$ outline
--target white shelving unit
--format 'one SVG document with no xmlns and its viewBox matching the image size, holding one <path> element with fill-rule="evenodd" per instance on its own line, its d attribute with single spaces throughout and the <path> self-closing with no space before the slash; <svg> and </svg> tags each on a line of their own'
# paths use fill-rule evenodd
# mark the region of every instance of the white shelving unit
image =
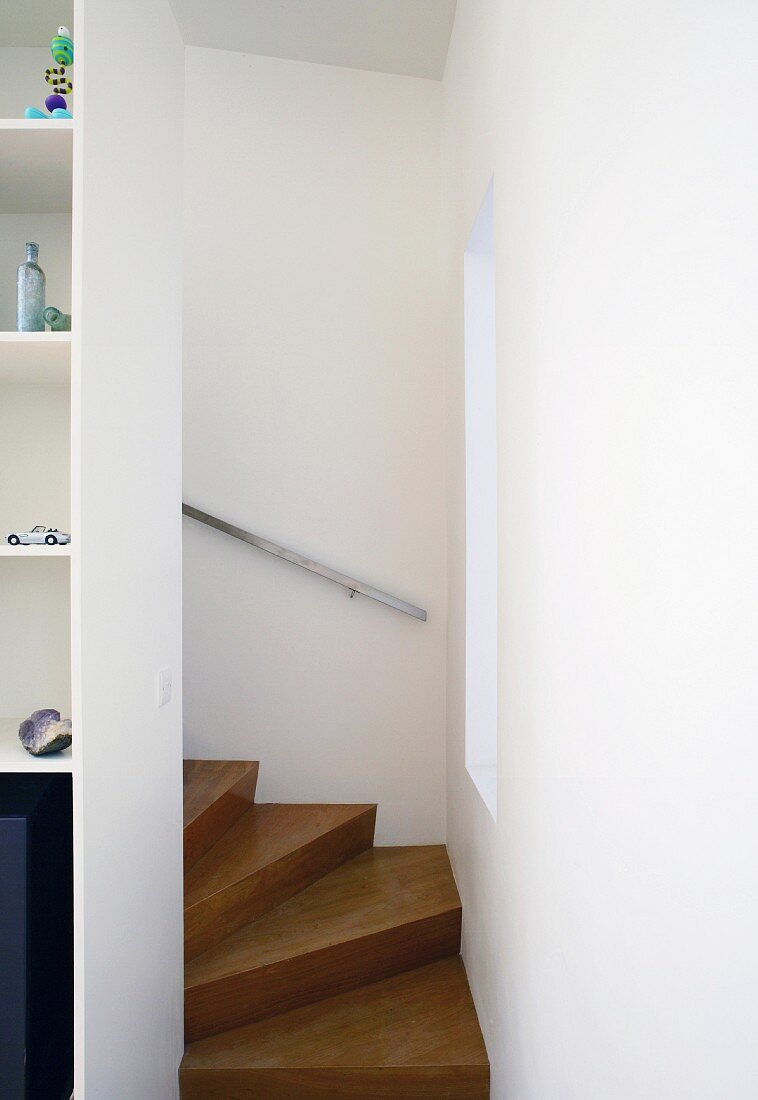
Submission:
<svg viewBox="0 0 758 1100">
<path fill-rule="evenodd" d="M 47 276 L 47 303 L 70 313 L 72 296 L 74 120 L 0 118 L 0 773 L 71 773 L 75 789 L 80 771 L 80 747 L 36 758 L 25 751 L 18 737 L 19 723 L 35 709 L 54 707 L 66 718 L 72 717 L 74 656 L 79 647 L 76 603 L 71 594 L 75 547 L 10 546 L 4 541 L 8 531 L 42 523 L 69 531 L 72 517 L 72 332 L 17 333 L 15 328 L 15 271 L 24 258 L 24 242 L 34 239 L 40 246 L 40 263 Z M 5 112 L 45 98 L 44 62 L 50 35 L 50 9 L 34 0 L 22 6 L 27 29 L 33 28 L 37 41 L 11 42 L 20 47 L 18 55 L 2 41 L 10 16 L 0 16 L 0 46 L 5 46 L 0 74 L 0 98 Z M 80 986 L 75 993 L 75 1062 L 82 1059 L 83 1004 Z M 55 22 L 74 22 L 70 0 L 64 0 Z M 20 90 L 17 77 L 29 67 L 27 83 Z M 75 852 L 81 841 L 77 822 L 74 839 Z"/>
<path fill-rule="evenodd" d="M 132 1095 L 173 1096 L 182 1045 L 181 634 L 181 204 L 184 50 L 168 0 L 123 5 L 123 0 L 27 0 L 0 7 L 0 411 L 0 771 L 71 772 L 74 804 L 74 1065 L 76 1100 Z M 47 303 L 73 315 L 73 333 L 15 333 L 15 273 L 27 241 L 37 241 L 47 281 Z M 26 105 L 43 106 L 50 39 L 59 24 L 70 27 L 75 42 L 73 120 L 23 120 Z M 73 749 L 53 757 L 31 758 L 18 743 L 18 725 L 32 710 L 53 706 L 73 722 Z M 70 548 L 7 547 L 7 531 L 43 524 L 72 533 Z M 174 671 L 175 700 L 157 707 L 157 675 L 165 667 Z M 129 96 L 114 94 L 114 66 L 122 55 L 130 58 Z M 160 532 L 159 537 L 107 537 L 125 526 L 136 532 Z"/>
<path fill-rule="evenodd" d="M 36 561 L 27 569 L 14 559 L 71 559 L 71 547 L 9 547 L 3 539 L 8 530 L 43 523 L 69 530 L 71 518 L 71 332 L 18 333 L 12 330 L 15 317 L 15 268 L 22 260 L 25 239 L 37 240 L 41 249 L 40 262 L 48 277 L 47 301 L 69 312 L 71 299 L 74 120 L 0 118 L 0 559 L 0 648 L 6 657 L 0 670 L 0 708 L 11 693 L 28 698 L 30 706 L 59 705 L 44 698 L 51 692 L 60 693 L 61 665 L 66 664 L 69 685 L 62 703 L 71 708 L 71 648 L 53 653 L 55 667 L 48 681 L 38 661 L 32 662 L 28 680 L 22 655 L 3 648 L 2 632 L 24 634 L 24 615 L 40 613 L 39 586 L 53 602 L 59 620 L 64 602 L 58 590 L 65 586 L 66 605 L 70 607 L 70 569 L 49 568 Z M 36 0 L 29 0 L 16 26 L 9 14 L 0 21 L 0 47 L 4 33 L 20 52 L 6 49 L 0 79 L 0 98 L 6 110 L 23 112 L 23 105 L 45 97 L 44 65 L 49 63 L 50 9 Z M 61 15 L 71 22 L 74 14 L 70 0 L 63 0 Z M 56 621 L 52 630 L 57 638 L 62 634 L 62 622 Z M 71 636 L 70 610 L 66 633 Z"/>
</svg>

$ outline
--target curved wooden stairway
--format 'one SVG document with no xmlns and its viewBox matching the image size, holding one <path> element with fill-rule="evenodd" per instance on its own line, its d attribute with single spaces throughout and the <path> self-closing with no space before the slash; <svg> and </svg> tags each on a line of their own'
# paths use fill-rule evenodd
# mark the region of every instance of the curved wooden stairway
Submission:
<svg viewBox="0 0 758 1100">
<path fill-rule="evenodd" d="M 230 761 L 185 761 L 185 1038 L 188 1043 L 180 1074 L 183 1100 L 294 1100 L 343 1096 L 361 1100 L 480 1100 L 489 1096 L 489 1066 L 460 953 L 461 906 L 444 846 L 373 848 L 375 805 L 255 805 L 258 763 Z"/>
</svg>

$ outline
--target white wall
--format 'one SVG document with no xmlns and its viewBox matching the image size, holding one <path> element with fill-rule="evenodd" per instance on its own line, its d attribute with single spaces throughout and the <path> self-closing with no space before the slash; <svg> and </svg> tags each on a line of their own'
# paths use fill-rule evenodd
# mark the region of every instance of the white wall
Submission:
<svg viewBox="0 0 758 1100">
<path fill-rule="evenodd" d="M 78 993 L 84 995 L 84 1056 L 77 1065 L 76 1100 L 169 1100 L 177 1095 L 177 1071 L 182 1051 L 181 517 L 181 174 L 184 51 L 167 0 L 134 0 L 127 7 L 112 0 L 80 0 L 77 9 L 79 93 L 75 142 L 75 269 L 73 350 L 74 460 L 73 467 L 75 816 L 81 823 L 82 846 L 75 864 L 80 903 L 76 925 Z M 157 673 L 165 666 L 174 672 L 174 699 L 166 708 L 157 709 Z M 129 67 L 128 89 L 118 90 L 118 73 Z"/>
<path fill-rule="evenodd" d="M 380 843 L 439 842 L 444 836 L 444 718 L 445 602 L 443 384 L 440 294 L 439 112 L 442 87 L 436 82 L 190 47 L 186 75 L 185 336 L 185 500 L 428 609 L 424 624 L 288 565 L 185 520 L 185 756 L 254 758 L 261 760 L 260 799 L 277 801 L 378 801 Z"/>
<path fill-rule="evenodd" d="M 465 955 L 493 1062 L 493 1095 L 500 1100 L 746 1099 L 758 1080 L 755 862 L 756 688 L 758 402 L 756 280 L 758 149 L 755 140 L 757 6 L 740 0 L 566 0 L 460 0 L 445 82 L 445 163 L 450 326 L 449 403 L 450 630 L 448 712 L 449 842 L 464 903 Z M 480 199 L 495 170 L 500 442 L 500 814 L 495 827 L 463 768 L 464 655 L 462 251 Z"/>
<path fill-rule="evenodd" d="M 498 516 L 497 471 L 498 466 L 496 316 L 493 185 L 491 180 L 479 209 L 463 257 L 464 306 L 465 514 L 465 537 L 466 649 L 464 673 L 466 685 L 465 739 L 465 764 L 492 815 L 496 818 L 498 719 Z"/>
</svg>

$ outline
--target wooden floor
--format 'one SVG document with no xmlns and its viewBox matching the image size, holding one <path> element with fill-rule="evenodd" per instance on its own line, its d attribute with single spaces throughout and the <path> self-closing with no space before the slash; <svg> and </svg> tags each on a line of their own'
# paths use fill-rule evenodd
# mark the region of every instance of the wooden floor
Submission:
<svg viewBox="0 0 758 1100">
<path fill-rule="evenodd" d="M 185 1018 L 187 1047 L 180 1074 L 184 1100 L 329 1097 L 471 1099 L 489 1097 L 489 1066 L 460 954 L 461 906 L 444 847 L 373 848 L 375 806 L 293 805 L 252 805 L 258 766 L 241 762 L 187 762 L 185 769 L 185 828 L 194 831 L 191 845 L 185 845 L 185 923 L 186 927 Z"/>
</svg>

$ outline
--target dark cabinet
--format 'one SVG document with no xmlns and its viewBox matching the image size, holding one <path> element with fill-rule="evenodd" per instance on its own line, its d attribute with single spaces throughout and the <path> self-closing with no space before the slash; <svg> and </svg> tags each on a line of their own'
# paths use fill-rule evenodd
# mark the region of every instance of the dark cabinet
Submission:
<svg viewBox="0 0 758 1100">
<path fill-rule="evenodd" d="M 73 878 L 72 855 L 72 791 L 70 774 L 0 774 L 0 1100 L 69 1100 L 73 1079 Z"/>
</svg>

